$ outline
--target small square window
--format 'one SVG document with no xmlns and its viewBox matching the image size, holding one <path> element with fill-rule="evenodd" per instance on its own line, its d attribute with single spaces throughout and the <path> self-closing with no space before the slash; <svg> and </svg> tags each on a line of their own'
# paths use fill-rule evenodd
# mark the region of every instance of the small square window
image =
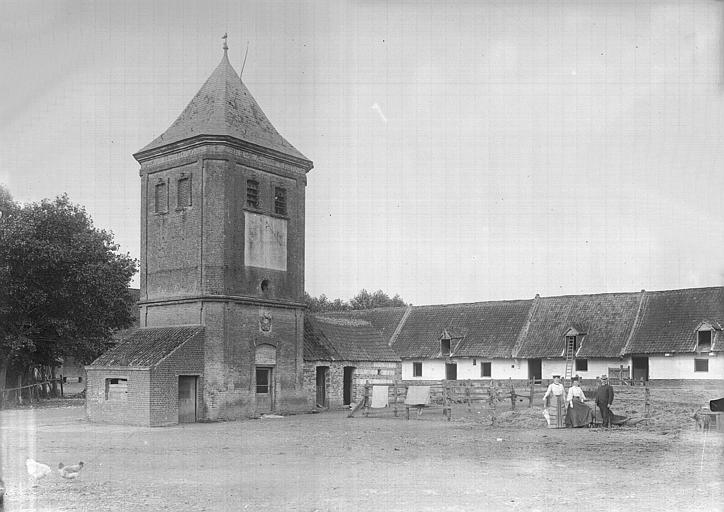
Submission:
<svg viewBox="0 0 724 512">
<path fill-rule="evenodd" d="M 491 362 L 481 362 L 480 369 L 481 367 L 481 377 L 488 377 L 488 378 L 492 376 L 492 366 Z"/>
<path fill-rule="evenodd" d="M 247 182 L 247 206 L 251 208 L 258 209 L 259 207 L 259 182 L 250 178 Z"/>
<path fill-rule="evenodd" d="M 274 203 L 275 207 L 275 213 L 281 215 L 287 215 L 287 199 L 286 190 L 281 187 L 275 187 Z"/>
<path fill-rule="evenodd" d="M 178 180 L 177 189 L 177 208 L 186 208 L 192 206 L 191 185 L 191 181 L 190 177 L 183 177 Z"/>
<path fill-rule="evenodd" d="M 586 359 L 575 359 L 575 370 L 578 371 L 588 371 L 588 360 Z"/>
<path fill-rule="evenodd" d="M 109 401 L 127 401 L 127 386 L 128 382 L 126 378 L 107 378 L 105 381 L 105 399 Z"/>
<path fill-rule="evenodd" d="M 160 181 L 155 185 L 154 204 L 154 213 L 166 213 L 168 209 L 168 195 L 167 186 L 165 181 Z"/>
<path fill-rule="evenodd" d="M 422 362 L 413 362 L 413 377 L 421 377 L 422 375 Z"/>
<path fill-rule="evenodd" d="M 708 359 L 694 359 L 694 371 L 697 372 L 708 372 L 709 366 L 708 362 L 709 363 Z"/>
</svg>

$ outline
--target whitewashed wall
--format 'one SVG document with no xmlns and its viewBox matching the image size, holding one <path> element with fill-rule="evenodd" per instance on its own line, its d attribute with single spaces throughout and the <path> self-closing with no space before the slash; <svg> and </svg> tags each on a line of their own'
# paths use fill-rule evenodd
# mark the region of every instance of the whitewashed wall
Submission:
<svg viewBox="0 0 724 512">
<path fill-rule="evenodd" d="M 618 359 L 588 359 L 588 371 L 575 370 L 575 364 L 573 367 L 572 375 L 578 375 L 583 379 L 594 379 L 604 374 L 608 374 L 608 368 L 619 368 L 622 363 L 625 366 L 630 366 L 630 361 L 622 361 Z M 542 377 L 544 380 L 551 379 L 554 374 L 564 375 L 565 371 L 565 359 L 544 359 L 542 362 Z"/>
<path fill-rule="evenodd" d="M 694 372 L 694 354 L 672 354 L 671 356 L 657 355 L 649 357 L 649 380 L 662 379 L 680 379 L 703 380 L 724 379 L 724 354 L 719 354 L 715 357 L 701 356 L 696 356 L 696 358 L 707 358 L 709 362 L 708 372 Z"/>
<path fill-rule="evenodd" d="M 481 362 L 491 362 L 491 380 L 511 379 L 528 379 L 527 361 L 523 359 L 518 360 L 508 359 L 475 359 L 475 366 L 472 358 L 457 358 L 453 360 L 457 365 L 457 380 L 479 380 L 484 379 L 481 375 Z M 402 360 L 402 380 L 445 380 L 445 360 Z M 422 362 L 422 376 L 413 378 L 413 362 Z"/>
</svg>

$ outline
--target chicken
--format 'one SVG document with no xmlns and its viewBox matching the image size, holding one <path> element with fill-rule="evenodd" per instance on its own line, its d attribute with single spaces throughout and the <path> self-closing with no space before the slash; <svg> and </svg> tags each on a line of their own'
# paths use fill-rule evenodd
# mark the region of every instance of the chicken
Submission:
<svg viewBox="0 0 724 512">
<path fill-rule="evenodd" d="M 77 465 L 66 466 L 61 462 L 58 466 L 58 471 L 63 478 L 70 479 L 74 479 L 79 476 L 80 472 L 84 465 L 84 462 L 80 461 Z"/>
<path fill-rule="evenodd" d="M 28 458 L 26 461 L 26 465 L 27 471 L 29 475 L 36 479 L 40 479 L 48 475 L 52 472 L 51 468 L 47 465 L 35 461 L 35 460 Z"/>
<path fill-rule="evenodd" d="M 2 479 L 0 479 L 0 509 L 2 509 L 3 504 L 4 500 L 5 488 L 4 483 Z"/>
</svg>

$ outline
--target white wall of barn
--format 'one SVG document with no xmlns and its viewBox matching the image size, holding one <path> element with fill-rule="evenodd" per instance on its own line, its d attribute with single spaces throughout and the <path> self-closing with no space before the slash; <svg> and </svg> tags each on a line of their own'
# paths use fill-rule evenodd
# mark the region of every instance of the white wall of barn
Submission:
<svg viewBox="0 0 724 512">
<path fill-rule="evenodd" d="M 655 355 L 649 357 L 649 380 L 668 379 L 680 379 L 705 380 L 724 379 L 724 353 L 720 353 L 714 357 L 707 354 L 695 355 L 691 353 L 685 354 L 672 354 L 671 356 Z M 708 371 L 704 372 L 700 371 L 694 371 L 694 359 L 708 359 Z"/>
<path fill-rule="evenodd" d="M 620 368 L 621 365 L 630 367 L 630 361 L 622 361 L 617 358 L 609 359 L 587 359 L 587 370 L 576 370 L 574 365 L 572 373 L 573 376 L 577 375 L 584 379 L 594 379 L 604 374 L 608 375 L 609 368 Z M 551 379 L 553 374 L 564 375 L 566 363 L 564 359 L 543 359 L 541 364 L 542 372 L 542 380 Z"/>
<path fill-rule="evenodd" d="M 507 359 L 454 358 L 453 362 L 457 363 L 457 380 L 486 380 L 481 375 L 482 362 L 491 362 L 491 373 L 490 380 L 511 379 L 528 379 L 527 361 L 523 359 L 516 360 Z M 402 360 L 402 380 L 444 380 L 446 375 L 446 360 L 441 360 L 419 359 L 415 360 Z M 422 363 L 422 376 L 413 377 L 413 362 Z"/>
</svg>

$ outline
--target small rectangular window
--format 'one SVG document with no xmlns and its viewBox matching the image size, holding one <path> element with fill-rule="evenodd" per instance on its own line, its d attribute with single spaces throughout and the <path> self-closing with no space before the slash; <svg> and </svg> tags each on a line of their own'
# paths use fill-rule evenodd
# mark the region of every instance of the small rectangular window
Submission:
<svg viewBox="0 0 724 512">
<path fill-rule="evenodd" d="M 491 377 L 492 375 L 492 366 L 491 362 L 481 362 L 481 377 Z"/>
<path fill-rule="evenodd" d="M 274 203 L 275 207 L 275 213 L 281 215 L 287 215 L 287 201 L 286 190 L 281 187 L 275 187 Z"/>
<path fill-rule="evenodd" d="M 450 340 L 448 339 L 442 339 L 440 340 L 441 350 L 441 355 L 444 356 L 448 356 L 451 354 L 450 345 Z"/>
<path fill-rule="evenodd" d="M 697 351 L 704 352 L 709 352 L 711 349 L 712 331 L 708 330 L 701 330 L 703 331 L 698 331 L 697 336 Z"/>
<path fill-rule="evenodd" d="M 422 362 L 413 362 L 413 377 L 421 377 L 422 375 Z"/>
<path fill-rule="evenodd" d="M 588 371 L 588 360 L 586 359 L 575 359 L 575 370 L 578 371 Z"/>
<path fill-rule="evenodd" d="M 192 206 L 191 183 L 190 177 L 183 177 L 178 180 L 177 187 L 177 208 L 186 208 Z"/>
<path fill-rule="evenodd" d="M 259 182 L 255 180 L 249 179 L 247 182 L 247 206 L 251 208 L 258 209 L 259 207 Z"/>
<path fill-rule="evenodd" d="M 168 197 L 167 186 L 165 181 L 160 181 L 155 185 L 154 206 L 154 213 L 163 213 L 167 212 L 168 206 Z"/>
<path fill-rule="evenodd" d="M 694 371 L 697 372 L 708 372 L 709 363 L 708 359 L 694 359 Z"/>
<path fill-rule="evenodd" d="M 105 399 L 109 401 L 127 401 L 127 378 L 107 378 L 105 381 Z"/>
</svg>

